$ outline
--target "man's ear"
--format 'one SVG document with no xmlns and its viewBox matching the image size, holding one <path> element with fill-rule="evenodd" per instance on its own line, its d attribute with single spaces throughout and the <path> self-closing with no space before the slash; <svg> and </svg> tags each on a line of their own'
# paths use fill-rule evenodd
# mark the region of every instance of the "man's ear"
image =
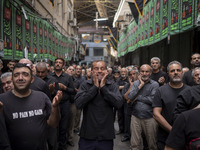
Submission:
<svg viewBox="0 0 200 150">
<path fill-rule="evenodd" d="M 35 82 L 34 81 L 34 76 L 32 76 L 31 83 Z"/>
</svg>

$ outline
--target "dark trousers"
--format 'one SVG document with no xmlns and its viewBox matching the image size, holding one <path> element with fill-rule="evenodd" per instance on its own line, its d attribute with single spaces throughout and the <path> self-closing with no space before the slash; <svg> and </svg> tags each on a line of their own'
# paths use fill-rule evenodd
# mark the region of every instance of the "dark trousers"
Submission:
<svg viewBox="0 0 200 150">
<path fill-rule="evenodd" d="M 48 150 L 56 150 L 57 148 L 57 128 L 53 128 L 49 126 L 47 128 L 47 140 Z"/>
<path fill-rule="evenodd" d="M 130 127 L 131 121 L 132 109 L 134 108 L 130 107 L 130 104 L 125 103 L 124 106 L 125 121 L 125 130 L 124 128 L 125 135 L 123 136 L 128 137 L 130 138 L 131 136 Z"/>
<path fill-rule="evenodd" d="M 121 108 L 116 111 L 118 111 L 117 115 L 118 113 L 118 118 L 119 130 L 122 132 L 124 132 L 124 123 L 125 125 L 124 118 L 124 106 L 121 107 Z"/>
<path fill-rule="evenodd" d="M 95 140 L 91 140 L 85 139 L 80 137 L 79 144 L 79 150 L 113 150 L 113 140 L 103 140 L 99 141 Z"/>
<path fill-rule="evenodd" d="M 60 110 L 61 118 L 59 125 L 59 139 L 58 137 L 59 143 L 59 147 L 63 147 L 66 146 L 67 142 L 67 136 L 66 138 L 67 130 L 67 125 L 69 118 L 69 113 L 70 113 L 69 111 L 70 105 L 69 101 L 67 101 L 62 103 L 58 106 L 60 106 Z"/>
</svg>

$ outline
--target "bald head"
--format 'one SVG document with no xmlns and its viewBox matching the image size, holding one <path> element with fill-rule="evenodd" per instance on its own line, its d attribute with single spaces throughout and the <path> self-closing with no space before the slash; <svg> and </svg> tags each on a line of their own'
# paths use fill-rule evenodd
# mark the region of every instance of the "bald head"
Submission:
<svg viewBox="0 0 200 150">
<path fill-rule="evenodd" d="M 150 78 L 151 72 L 152 74 L 152 69 L 150 65 L 146 64 L 142 65 L 140 68 L 140 72 L 141 78 L 144 82 L 148 82 Z"/>
<path fill-rule="evenodd" d="M 46 63 L 44 62 L 39 62 L 36 66 L 36 74 L 39 78 L 43 79 L 47 76 L 48 72 L 48 67 Z"/>
<path fill-rule="evenodd" d="M 32 65 L 33 63 L 28 59 L 23 58 L 21 59 L 20 59 L 19 63 L 28 64 Z"/>
</svg>

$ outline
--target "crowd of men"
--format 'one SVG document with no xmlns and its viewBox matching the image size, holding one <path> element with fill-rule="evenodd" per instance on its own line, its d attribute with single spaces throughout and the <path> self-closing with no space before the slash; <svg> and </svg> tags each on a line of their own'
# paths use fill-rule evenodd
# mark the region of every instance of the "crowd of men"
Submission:
<svg viewBox="0 0 200 150">
<path fill-rule="evenodd" d="M 75 64 L 65 67 L 65 61 L 61 58 L 56 58 L 53 67 L 44 62 L 39 62 L 34 64 L 28 59 L 23 58 L 17 62 L 14 60 L 9 61 L 7 66 L 0 60 L 0 72 L 1 76 L 0 87 L 1 91 L 0 98 L 0 150 L 67 150 L 67 145 L 74 146 L 73 138 L 75 133 L 80 136 L 79 143 L 79 150 L 113 150 L 114 140 L 116 134 L 123 134 L 121 142 L 130 141 L 130 150 L 171 150 L 196 149 L 200 143 L 200 122 L 198 118 L 200 114 L 200 54 L 196 53 L 191 56 L 191 69 L 183 68 L 181 63 L 177 61 L 173 61 L 168 64 L 167 71 L 161 70 L 161 61 L 158 57 L 154 57 L 150 60 L 150 64 L 143 64 L 139 67 L 135 65 L 123 67 L 118 66 L 108 67 L 105 62 L 101 60 L 93 62 L 91 66 L 80 66 Z M 114 124 L 116 118 L 119 125 L 119 131 L 115 131 Z M 2 72 L 4 66 L 7 67 L 6 72 Z M 83 115 L 81 122 L 81 114 Z"/>
</svg>

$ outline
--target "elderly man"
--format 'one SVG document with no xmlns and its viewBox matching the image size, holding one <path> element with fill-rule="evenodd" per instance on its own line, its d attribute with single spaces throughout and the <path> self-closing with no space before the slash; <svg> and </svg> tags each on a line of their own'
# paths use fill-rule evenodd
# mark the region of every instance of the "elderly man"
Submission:
<svg viewBox="0 0 200 150">
<path fill-rule="evenodd" d="M 113 107 L 120 108 L 123 103 L 122 98 L 117 85 L 110 81 L 106 79 L 107 75 L 108 75 L 105 62 L 100 60 L 92 62 L 92 79 L 88 80 L 81 85 L 78 92 L 75 97 L 75 103 L 78 109 L 83 109 L 83 121 L 81 126 L 80 135 L 79 146 L 79 150 L 113 150 L 113 140 L 115 136 L 114 129 Z"/>
<path fill-rule="evenodd" d="M 193 69 L 192 74 L 193 79 L 196 85 L 199 85 L 200 83 L 200 67 L 197 67 Z"/>
<path fill-rule="evenodd" d="M 13 89 L 12 74 L 12 72 L 5 72 L 7 73 L 3 73 L 1 76 L 1 82 L 3 89 L 4 93 L 6 93 L 6 92 L 11 90 L 12 89 Z"/>
<path fill-rule="evenodd" d="M 55 128 L 58 124 L 60 118 L 59 113 L 59 102 L 62 97 L 62 93 L 60 90 L 54 98 L 52 104 L 47 96 L 43 92 L 35 91 L 30 89 L 30 85 L 33 81 L 32 70 L 24 64 L 16 64 L 13 70 L 12 78 L 14 87 L 14 89 L 5 93 L 0 95 L 1 107 L 3 106 L 3 115 L 5 119 L 5 126 L 6 126 L 5 130 L 7 131 L 9 140 L 10 141 L 10 145 L 12 149 L 21 150 L 34 150 L 39 149 L 46 150 L 46 130 L 47 124 Z"/>
<path fill-rule="evenodd" d="M 157 148 L 156 144 L 157 138 L 156 140 L 157 128 L 157 124 L 153 117 L 153 113 L 152 104 L 155 93 L 159 86 L 159 84 L 155 81 L 151 80 L 150 78 L 152 71 L 151 66 L 147 65 L 149 64 L 145 64 L 140 67 L 140 74 L 138 77 L 139 80 L 137 80 L 134 82 L 128 95 L 128 98 L 132 101 L 133 105 L 133 108 L 131 122 L 131 149 L 134 150 L 138 149 L 137 150 L 141 148 L 141 142 L 142 144 L 141 135 L 142 131 L 144 132 L 148 145 L 148 149 L 151 150 L 156 150 Z"/>
</svg>

